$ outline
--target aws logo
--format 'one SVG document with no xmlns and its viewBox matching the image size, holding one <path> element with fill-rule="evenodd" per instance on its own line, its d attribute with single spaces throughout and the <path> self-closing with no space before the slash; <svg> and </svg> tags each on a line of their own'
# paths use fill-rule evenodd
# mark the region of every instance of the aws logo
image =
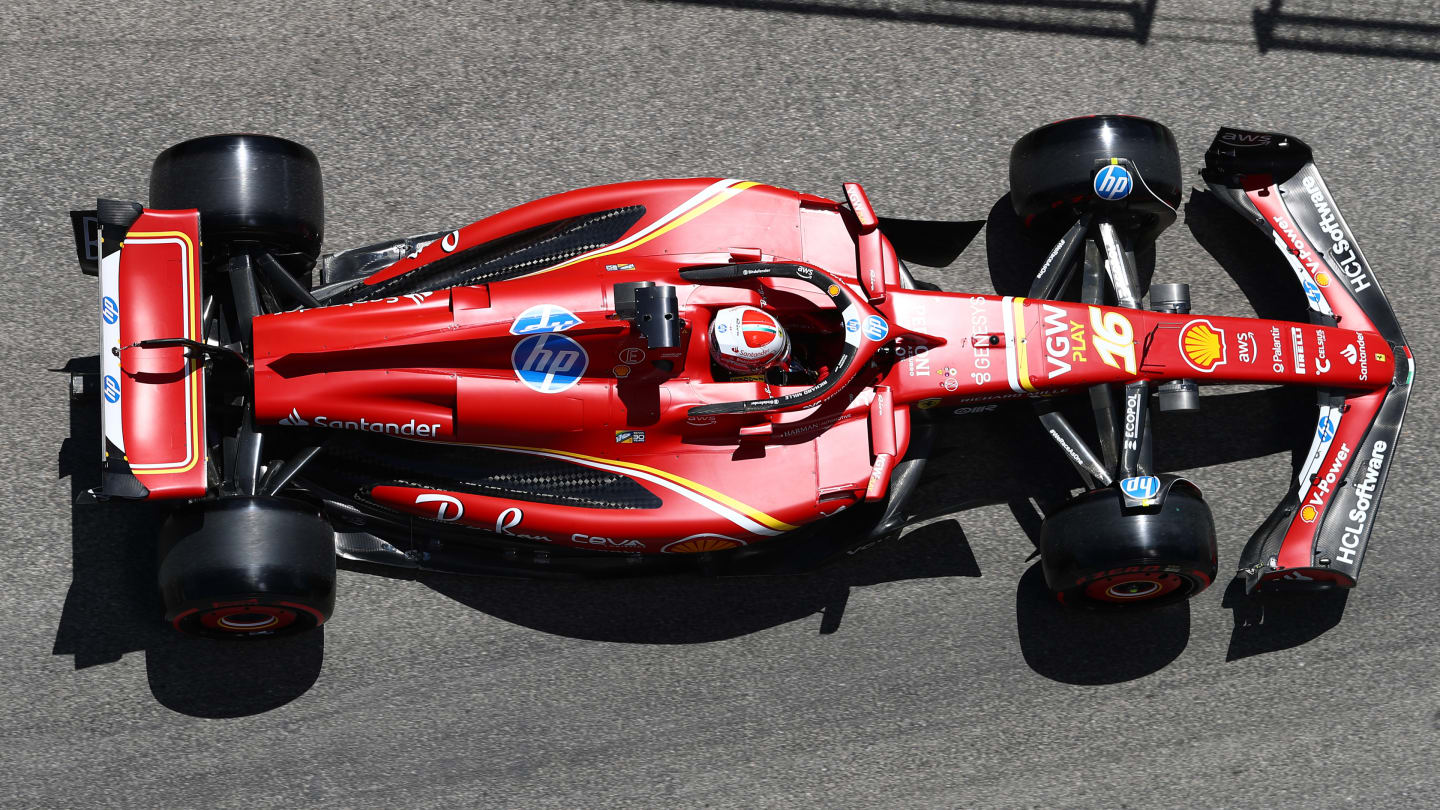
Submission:
<svg viewBox="0 0 1440 810">
<path fill-rule="evenodd" d="M 1197 319 L 1189 322 L 1182 328 L 1179 339 L 1179 346 L 1186 361 L 1192 368 L 1204 373 L 1211 373 L 1216 366 L 1223 365 L 1226 361 L 1224 332 L 1205 319 Z"/>
</svg>

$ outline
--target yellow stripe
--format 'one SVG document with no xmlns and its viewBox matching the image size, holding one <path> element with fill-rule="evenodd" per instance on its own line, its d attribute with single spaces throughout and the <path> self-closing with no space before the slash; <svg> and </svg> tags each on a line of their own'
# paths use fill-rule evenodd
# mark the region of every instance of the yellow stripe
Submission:
<svg viewBox="0 0 1440 810">
<path fill-rule="evenodd" d="M 658 229 L 627 245 L 598 253 L 579 256 L 549 268 L 533 275 L 560 269 L 577 262 L 626 252 L 658 237 L 690 221 L 742 191 L 757 185 L 757 182 L 745 181 L 725 189 Z"/>
<path fill-rule="evenodd" d="M 1013 321 L 1015 326 L 1016 340 L 1017 344 L 1014 348 L 1017 358 L 1017 376 L 1022 387 L 1028 391 L 1036 390 L 1030 381 L 1028 370 L 1028 347 L 1026 341 L 1026 332 L 1024 320 L 1024 303 L 1026 299 L 1018 297 L 1012 300 L 1013 308 Z"/>
<path fill-rule="evenodd" d="M 495 448 L 548 453 L 637 470 L 658 476 L 685 487 L 725 505 L 745 515 L 756 522 L 775 530 L 785 532 L 794 530 L 799 527 L 781 521 L 742 502 L 699 483 L 660 469 L 636 463 L 590 456 L 572 452 L 543 448 L 497 445 L 487 445 Z"/>
<path fill-rule="evenodd" d="M 1111 165 L 1118 165 L 1118 158 L 1112 157 L 1111 160 Z"/>
<path fill-rule="evenodd" d="M 195 304 L 199 291 L 199 269 L 194 243 L 188 235 L 178 231 L 128 233 L 126 238 L 148 238 L 177 237 L 185 243 L 187 252 L 187 266 L 191 275 L 190 295 L 186 301 L 186 319 L 189 324 L 188 338 L 197 340 L 200 333 L 199 312 Z M 133 469 L 135 475 L 180 474 L 193 469 L 202 456 L 201 448 L 203 441 L 200 428 L 202 379 L 194 379 L 191 388 L 190 419 L 191 447 L 191 461 L 186 465 L 169 468 Z M 201 368 L 196 358 L 187 358 L 187 364 L 190 368 L 189 375 L 196 376 Z"/>
</svg>

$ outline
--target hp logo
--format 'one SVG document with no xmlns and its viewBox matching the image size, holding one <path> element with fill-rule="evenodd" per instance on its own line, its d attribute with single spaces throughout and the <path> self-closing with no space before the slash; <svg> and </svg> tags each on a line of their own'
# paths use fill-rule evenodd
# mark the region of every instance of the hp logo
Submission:
<svg viewBox="0 0 1440 810">
<path fill-rule="evenodd" d="M 1321 417 L 1317 429 L 1317 436 L 1323 442 L 1328 442 L 1332 440 L 1335 434 L 1335 427 L 1331 422 L 1328 415 Z"/>
<path fill-rule="evenodd" d="M 580 319 L 570 311 L 558 305 L 540 304 L 529 308 L 514 320 L 510 328 L 511 334 L 528 334 L 544 332 L 561 332 L 581 323 Z"/>
<path fill-rule="evenodd" d="M 103 380 L 103 395 L 106 401 L 113 404 L 119 401 L 121 394 L 120 386 L 116 378 L 111 375 L 106 375 Z"/>
<path fill-rule="evenodd" d="M 102 318 L 105 324 L 112 325 L 118 321 L 118 305 L 112 297 L 106 296 L 102 298 L 101 307 Z"/>
<path fill-rule="evenodd" d="M 864 325 L 864 333 L 866 337 L 873 341 L 881 341 L 885 339 L 888 334 L 888 326 L 884 319 L 874 315 L 866 317 Z"/>
<path fill-rule="evenodd" d="M 588 365 L 588 356 L 581 345 L 568 337 L 553 332 L 526 337 L 518 343 L 512 353 L 512 364 L 520 381 L 534 391 L 547 394 L 561 392 L 575 385 L 584 373 Z"/>
<path fill-rule="evenodd" d="M 1129 194 L 1133 186 L 1133 180 L 1128 170 L 1118 165 L 1112 164 L 1106 166 L 1097 173 L 1093 182 L 1094 191 L 1100 198 L 1110 201 L 1122 199 Z"/>
<path fill-rule="evenodd" d="M 1131 498 L 1141 500 L 1148 500 L 1153 498 L 1160 492 L 1160 482 L 1158 478 L 1153 476 L 1142 476 L 1123 479 L 1120 483 L 1120 487 L 1125 494 Z"/>
</svg>

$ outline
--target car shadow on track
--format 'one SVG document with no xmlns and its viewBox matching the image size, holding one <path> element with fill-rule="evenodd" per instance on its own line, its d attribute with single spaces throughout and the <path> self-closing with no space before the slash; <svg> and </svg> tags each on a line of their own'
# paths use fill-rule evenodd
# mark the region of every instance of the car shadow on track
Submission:
<svg viewBox="0 0 1440 810">
<path fill-rule="evenodd" d="M 758 576 L 711 578 L 674 576 L 564 582 L 492 579 L 421 573 L 419 582 L 469 607 L 508 622 L 549 633 L 587 640 L 650 644 L 694 644 L 739 637 L 818 614 L 822 616 L 819 633 L 828 634 L 839 630 L 851 589 L 891 581 L 937 577 L 977 577 L 982 574 L 958 521 L 944 520 L 919 527 L 900 538 L 879 543 L 842 558 L 810 574 L 790 576 Z"/>
<path fill-rule="evenodd" d="M 156 700 L 174 711 L 198 717 L 237 717 L 268 711 L 303 695 L 317 679 L 323 657 L 324 629 L 256 644 L 183 638 L 162 620 L 164 609 L 156 582 L 155 535 L 167 511 L 161 504 L 108 502 L 89 505 L 72 505 L 76 494 L 100 484 L 97 450 L 100 446 L 99 406 L 93 398 L 69 403 L 70 434 L 58 451 L 58 476 L 71 478 L 72 574 L 51 654 L 72 656 L 76 670 L 117 662 L 128 652 L 145 652 L 148 685 Z M 72 359 L 65 370 L 82 372 L 99 367 L 95 357 Z"/>
<path fill-rule="evenodd" d="M 926 475 L 932 485 L 921 516 L 941 515 L 981 503 L 1007 502 L 1033 541 L 1037 540 L 1040 515 L 1063 502 L 1080 482 L 1058 449 L 1043 435 L 1027 403 L 1019 401 L 956 423 Z M 1179 655 L 1188 639 L 1189 606 L 1184 604 L 1136 614 L 1090 613 L 1060 608 L 1046 589 L 1038 565 L 1023 576 L 1017 591 L 1017 626 L 1026 661 L 1038 674 L 1069 683 L 1101 684 L 1128 680 L 1157 670 Z M 1294 387 L 1205 396 L 1198 412 L 1154 412 L 1156 471 L 1179 471 L 1289 452 L 1292 470 L 1298 470 L 1312 434 L 1314 398 L 1310 391 Z M 1184 207 L 1185 224 L 1195 239 L 1223 267 L 1261 318 L 1308 321 L 1304 297 L 1292 273 L 1267 237 L 1207 191 L 1195 189 Z M 1234 626 L 1227 661 L 1295 646 L 1320 635 L 1340 621 L 1346 592 L 1251 597 L 1233 583 L 1227 587 L 1222 605 L 1233 612 Z M 1025 295 L 1056 234 L 1029 234 L 1005 195 L 993 205 L 985 223 L 987 265 L 993 287 L 1000 294 Z M 1073 396 L 1062 410 L 1093 446 L 1098 447 L 1088 404 Z M 1156 273 L 1153 247 L 1136 256 L 1142 292 Z M 1140 655 L 1108 656 L 1102 653 L 1133 637 Z"/>
</svg>

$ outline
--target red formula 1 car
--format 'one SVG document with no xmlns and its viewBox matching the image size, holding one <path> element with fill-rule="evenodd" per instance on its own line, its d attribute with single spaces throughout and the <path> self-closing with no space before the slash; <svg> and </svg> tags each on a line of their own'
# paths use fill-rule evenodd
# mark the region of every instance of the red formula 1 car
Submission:
<svg viewBox="0 0 1440 810">
<path fill-rule="evenodd" d="M 1408 347 L 1378 284 L 1301 141 L 1284 135 L 1220 129 L 1202 172 L 1214 193 L 1274 237 L 1310 303 L 1309 323 L 1191 314 L 1186 284 L 1154 284 L 1145 307 L 1133 257 L 1174 220 L 1183 189 L 1173 137 L 1163 126 L 1138 117 L 1098 116 L 1057 122 L 1026 135 L 1011 152 L 1012 201 L 1020 216 L 1064 230 L 1025 297 L 940 292 L 915 282 L 858 184 L 847 184 L 841 201 L 739 180 L 703 178 L 622 183 L 559 194 L 450 230 L 320 256 L 323 222 L 319 166 L 310 150 L 279 138 L 234 134 L 187 141 L 160 154 L 152 168 L 150 205 L 110 200 L 73 215 L 82 263 L 100 276 L 103 483 L 89 498 L 175 500 L 178 506 L 161 530 L 160 584 L 173 625 L 192 634 L 247 638 L 292 632 L 323 623 L 334 607 L 335 556 L 418 569 L 511 574 L 597 574 L 696 568 L 724 572 L 787 570 L 899 530 L 938 418 L 978 403 L 1027 398 L 1083 479 L 1086 491 L 1046 516 L 1040 541 L 1045 580 L 1064 602 L 1100 606 L 1154 604 L 1195 595 L 1217 576 L 1214 522 L 1195 485 L 1152 469 L 1149 409 L 1195 409 L 1197 383 L 1259 383 L 1313 386 L 1320 401 L 1313 446 L 1290 492 L 1244 550 L 1240 574 L 1251 586 L 1279 579 L 1341 588 L 1355 584 L 1394 452 L 1414 370 Z M 739 379 L 714 362 L 710 328 L 717 311 L 741 305 L 768 312 L 790 336 L 793 363 Z M 1089 392 L 1101 446 L 1094 452 L 1054 404 L 1062 392 Z"/>
</svg>

